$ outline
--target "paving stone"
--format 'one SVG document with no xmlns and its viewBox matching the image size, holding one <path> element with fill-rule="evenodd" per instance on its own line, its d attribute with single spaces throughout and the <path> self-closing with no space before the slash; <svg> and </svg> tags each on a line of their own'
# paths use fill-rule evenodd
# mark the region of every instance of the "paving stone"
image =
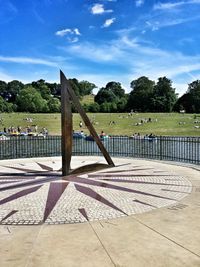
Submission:
<svg viewBox="0 0 200 267">
<path fill-rule="evenodd" d="M 111 219 L 135 214 L 139 214 L 170 205 L 175 204 L 192 192 L 192 185 L 189 180 L 185 177 L 161 168 L 159 169 L 147 167 L 142 164 L 134 163 L 132 159 L 126 159 L 126 166 L 123 159 L 117 159 L 116 167 L 100 171 L 82 175 L 75 175 L 67 180 L 63 180 L 60 171 L 61 161 L 61 157 L 55 157 L 52 161 L 49 158 L 2 161 L 0 163 L 0 204 L 1 208 L 0 215 L 0 224 L 41 224 L 41 222 L 48 224 L 80 223 L 80 222 Z M 77 157 L 76 166 L 83 164 L 84 162 L 82 157 Z M 52 167 L 53 171 L 46 171 L 46 167 Z M 97 162 L 95 158 L 92 162 L 91 157 L 89 161 L 94 163 Z M 24 185 L 19 186 L 19 182 Z M 31 174 L 30 169 L 34 171 Z M 40 175 L 43 170 L 44 174 Z"/>
</svg>

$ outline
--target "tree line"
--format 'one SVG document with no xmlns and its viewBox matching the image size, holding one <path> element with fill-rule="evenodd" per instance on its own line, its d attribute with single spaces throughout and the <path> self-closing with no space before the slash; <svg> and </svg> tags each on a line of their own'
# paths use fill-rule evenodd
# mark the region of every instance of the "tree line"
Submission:
<svg viewBox="0 0 200 267">
<path fill-rule="evenodd" d="M 185 112 L 192 113 L 200 113 L 200 80 L 193 81 L 188 85 L 188 89 L 184 95 L 178 98 L 178 95 L 172 85 L 172 81 L 165 77 L 160 77 L 157 82 L 150 80 L 148 77 L 142 76 L 134 80 L 130 83 L 131 91 L 127 94 L 119 82 L 112 81 L 108 83 L 98 91 L 94 98 L 94 103 L 84 104 L 84 109 L 88 112 L 128 112 L 132 111 L 145 112 L 168 112 L 184 110 Z M 16 80 L 7 83 L 4 81 L 0 81 L 0 112 L 22 112 L 41 113 L 60 112 L 61 106 L 60 100 L 61 88 L 60 84 L 56 83 L 49 83 L 42 79 L 26 84 Z M 83 96 L 92 94 L 94 88 L 96 88 L 96 85 L 87 81 L 79 81 L 74 78 L 69 80 L 70 83 L 77 96 L 81 99 Z"/>
<path fill-rule="evenodd" d="M 61 94 L 61 88 L 60 84 L 56 83 L 49 83 L 42 79 L 31 83 L 25 84 L 17 80 L 12 81 L 7 83 L 4 81 L 0 81 L 0 112 L 20 112 L 43 113 L 47 113 L 60 112 L 61 108 L 61 104 L 60 100 Z M 76 94 L 80 98 L 85 95 L 89 95 L 96 86 L 94 84 L 87 81 L 79 81 L 75 79 L 68 79 L 71 85 Z"/>
</svg>

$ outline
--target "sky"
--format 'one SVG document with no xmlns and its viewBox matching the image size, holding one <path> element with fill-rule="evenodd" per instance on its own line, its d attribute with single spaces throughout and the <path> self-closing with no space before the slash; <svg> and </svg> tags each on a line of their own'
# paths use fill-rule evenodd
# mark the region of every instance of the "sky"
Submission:
<svg viewBox="0 0 200 267">
<path fill-rule="evenodd" d="M 30 0 L 0 0 L 0 80 L 7 81 L 18 80 L 26 83 L 43 79 L 49 82 L 59 82 L 59 69 L 63 71 L 67 78 L 76 78 L 80 81 L 85 80 L 96 84 L 98 88 L 104 87 L 110 81 L 120 82 L 127 93 L 131 91 L 130 82 L 144 75 L 156 82 L 159 77 L 165 76 L 172 80 L 172 84 L 179 96 L 185 93 L 189 83 L 200 78 L 200 0 L 161 1 L 153 0 Z"/>
</svg>

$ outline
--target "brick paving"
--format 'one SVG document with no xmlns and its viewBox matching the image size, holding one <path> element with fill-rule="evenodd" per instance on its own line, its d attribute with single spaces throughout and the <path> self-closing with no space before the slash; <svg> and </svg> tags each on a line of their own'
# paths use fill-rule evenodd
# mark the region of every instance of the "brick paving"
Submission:
<svg viewBox="0 0 200 267">
<path fill-rule="evenodd" d="M 136 162 L 131 159 L 114 159 L 116 167 L 103 170 L 87 174 L 77 175 L 72 175 L 67 180 L 63 180 L 60 172 L 61 164 L 61 157 L 53 157 L 55 158 L 28 159 L 0 161 L 0 224 L 5 225 L 63 224 L 100 220 L 105 220 L 147 212 L 167 206 L 172 207 L 177 206 L 179 201 L 192 192 L 192 185 L 186 177 L 170 172 L 163 167 L 155 168 L 151 166 L 151 161 L 148 166 L 139 161 Z M 73 157 L 72 168 L 89 163 L 101 162 L 101 158 L 95 157 Z"/>
</svg>

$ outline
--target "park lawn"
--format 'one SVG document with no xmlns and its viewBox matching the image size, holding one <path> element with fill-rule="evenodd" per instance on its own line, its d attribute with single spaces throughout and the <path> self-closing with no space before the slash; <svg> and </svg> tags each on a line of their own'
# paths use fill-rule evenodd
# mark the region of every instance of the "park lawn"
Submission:
<svg viewBox="0 0 200 267">
<path fill-rule="evenodd" d="M 83 97 L 80 101 L 82 105 L 85 104 L 89 105 L 90 104 L 94 103 L 94 95 L 90 94 L 92 95 L 87 95 Z"/>
<path fill-rule="evenodd" d="M 200 128 L 196 128 L 193 126 L 200 126 L 200 123 L 194 123 L 195 120 L 200 120 L 200 116 L 195 119 L 195 115 L 193 114 L 165 113 L 135 113 L 131 116 L 127 113 L 88 113 L 88 116 L 93 123 L 93 124 L 98 134 L 103 130 L 106 134 L 113 135 L 127 135 L 129 136 L 135 133 L 139 133 L 143 135 L 152 133 L 156 135 L 169 136 L 200 136 Z M 42 114 L 20 113 L 1 113 L 0 118 L 2 118 L 2 122 L 0 125 L 1 132 L 5 126 L 7 128 L 11 126 L 15 127 L 20 126 L 24 129 L 28 126 L 32 126 L 37 125 L 39 131 L 46 127 L 51 135 L 61 135 L 61 122 L 60 117 L 62 116 L 58 113 L 52 114 Z M 78 131 L 80 130 L 79 123 L 82 120 L 79 114 L 75 113 L 74 112 L 73 117 L 74 130 Z M 141 120 L 148 120 L 150 117 L 152 122 L 143 123 L 137 126 L 136 124 L 141 122 Z M 83 129 L 85 133 L 89 133 L 85 126 L 84 125 Z M 27 121 L 26 118 L 31 118 L 32 122 Z M 182 124 L 178 123 L 182 122 Z"/>
</svg>

